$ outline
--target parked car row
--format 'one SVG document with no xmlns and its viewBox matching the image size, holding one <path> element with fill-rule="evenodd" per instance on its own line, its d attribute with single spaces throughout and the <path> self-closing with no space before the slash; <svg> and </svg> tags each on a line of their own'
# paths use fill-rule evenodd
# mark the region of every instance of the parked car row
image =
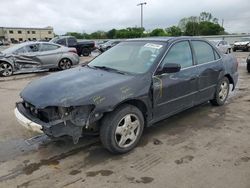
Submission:
<svg viewBox="0 0 250 188">
<path fill-rule="evenodd" d="M 79 63 L 79 57 L 75 48 L 70 48 L 62 46 L 57 44 L 45 42 L 23 42 L 25 43 L 17 44 L 11 47 L 0 52 L 0 76 L 9 76 L 15 73 L 31 72 L 51 69 L 56 68 L 63 70 L 70 68 L 70 67 Z"/>
<path fill-rule="evenodd" d="M 210 42 L 214 44 L 220 51 L 226 54 L 231 53 L 231 47 L 230 43 L 229 45 L 227 41 L 223 40 L 210 40 Z"/>
</svg>

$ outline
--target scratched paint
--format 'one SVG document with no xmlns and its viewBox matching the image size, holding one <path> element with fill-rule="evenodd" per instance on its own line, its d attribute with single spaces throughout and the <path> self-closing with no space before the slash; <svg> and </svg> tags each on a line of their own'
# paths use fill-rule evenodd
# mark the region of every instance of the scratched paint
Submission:
<svg viewBox="0 0 250 188">
<path fill-rule="evenodd" d="M 124 86 L 120 88 L 121 94 L 121 99 L 123 100 L 130 97 L 134 95 L 134 92 L 131 90 L 133 89 L 127 86 Z"/>
<path fill-rule="evenodd" d="M 94 103 L 98 105 L 99 104 L 100 104 L 104 101 L 105 101 L 106 98 L 102 96 L 94 96 L 92 99 Z"/>
<path fill-rule="evenodd" d="M 153 78 L 156 79 L 158 81 L 157 83 L 156 81 L 157 85 L 159 81 L 159 94 L 158 97 L 162 97 L 163 93 L 163 88 L 162 79 L 156 76 Z"/>
</svg>

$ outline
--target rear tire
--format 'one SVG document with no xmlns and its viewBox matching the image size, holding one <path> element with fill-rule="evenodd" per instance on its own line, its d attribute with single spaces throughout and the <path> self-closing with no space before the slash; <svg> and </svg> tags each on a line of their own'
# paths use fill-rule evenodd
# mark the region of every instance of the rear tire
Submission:
<svg viewBox="0 0 250 188">
<path fill-rule="evenodd" d="M 236 52 L 236 50 L 237 49 L 233 48 L 233 52 Z"/>
<path fill-rule="evenodd" d="M 13 73 L 13 67 L 11 66 L 12 65 L 6 62 L 2 62 L 1 64 L 0 62 L 0 76 L 5 77 L 11 76 Z"/>
<path fill-rule="evenodd" d="M 100 138 L 102 143 L 106 149 L 113 153 L 118 154 L 126 153 L 132 150 L 137 144 L 142 134 L 144 126 L 144 118 L 141 111 L 136 107 L 132 105 L 123 105 L 112 112 L 106 115 L 103 120 L 102 123 L 100 131 Z"/>
<path fill-rule="evenodd" d="M 219 82 L 217 86 L 215 94 L 214 99 L 210 100 L 211 104 L 215 106 L 220 106 L 224 105 L 224 104 L 228 97 L 230 86 L 229 81 L 227 77 L 223 77 Z"/>
<path fill-rule="evenodd" d="M 91 51 L 87 48 L 83 48 L 82 53 L 83 56 L 89 56 L 90 52 Z"/>
<path fill-rule="evenodd" d="M 62 58 L 64 59 L 61 59 L 58 65 L 59 69 L 61 70 L 65 70 L 71 68 L 72 64 L 71 60 L 67 58 Z"/>
<path fill-rule="evenodd" d="M 249 74 L 250 72 L 250 63 L 247 63 L 247 70 Z"/>
</svg>

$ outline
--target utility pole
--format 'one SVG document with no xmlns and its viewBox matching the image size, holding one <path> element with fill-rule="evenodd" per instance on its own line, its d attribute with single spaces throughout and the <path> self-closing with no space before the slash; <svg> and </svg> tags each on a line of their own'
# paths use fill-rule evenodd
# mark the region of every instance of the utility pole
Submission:
<svg viewBox="0 0 250 188">
<path fill-rule="evenodd" d="M 143 6 L 147 4 L 148 3 L 145 2 L 137 4 L 137 6 L 141 6 L 141 28 L 143 28 Z"/>
<path fill-rule="evenodd" d="M 224 19 L 222 19 L 222 28 L 224 24 Z"/>
</svg>

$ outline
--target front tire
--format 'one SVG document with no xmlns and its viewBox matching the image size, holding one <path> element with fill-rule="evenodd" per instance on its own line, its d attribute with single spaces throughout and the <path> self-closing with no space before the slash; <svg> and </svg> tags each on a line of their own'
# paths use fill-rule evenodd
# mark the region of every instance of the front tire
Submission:
<svg viewBox="0 0 250 188">
<path fill-rule="evenodd" d="M 5 77 L 10 76 L 13 74 L 13 68 L 10 64 L 6 62 L 2 62 L 1 64 L 0 62 L 0 76 L 1 76 Z"/>
<path fill-rule="evenodd" d="M 224 104 L 228 97 L 230 86 L 229 81 L 227 77 L 223 77 L 219 82 L 217 86 L 215 94 L 214 99 L 213 99 L 210 101 L 212 105 L 217 106 L 222 106 Z"/>
<path fill-rule="evenodd" d="M 100 137 L 101 141 L 105 148 L 109 150 L 110 152 L 118 154 L 126 153 L 132 150 L 137 144 L 142 134 L 144 126 L 144 118 L 141 111 L 136 107 L 132 105 L 121 105 L 123 106 L 119 107 L 114 111 L 106 115 L 103 120 L 102 123 L 100 131 Z"/>
</svg>

